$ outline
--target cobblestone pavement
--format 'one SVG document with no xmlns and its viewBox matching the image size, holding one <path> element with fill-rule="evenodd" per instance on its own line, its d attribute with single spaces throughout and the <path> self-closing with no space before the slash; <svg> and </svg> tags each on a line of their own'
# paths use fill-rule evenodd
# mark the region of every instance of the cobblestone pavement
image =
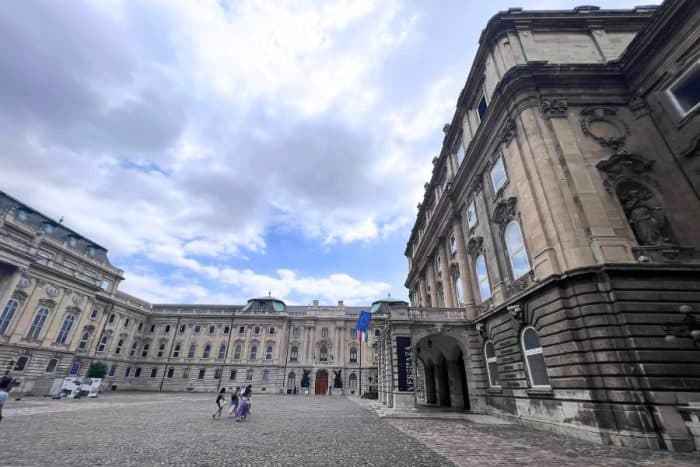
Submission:
<svg viewBox="0 0 700 467">
<path fill-rule="evenodd" d="M 449 461 L 433 452 L 373 414 L 343 397 L 283 396 L 260 395 L 255 397 L 251 416 L 246 423 L 237 423 L 232 419 L 213 419 L 215 394 L 168 394 L 122 393 L 101 395 L 98 399 L 62 400 L 41 399 L 9 400 L 4 409 L 4 418 L 0 426 L 0 465 L 134 465 L 175 464 L 215 465 L 228 464 L 257 465 L 452 465 Z"/>
<path fill-rule="evenodd" d="M 504 425 L 482 424 L 458 420 L 450 420 L 423 418 L 385 418 L 384 420 L 423 443 L 437 453 L 447 458 L 459 466 L 522 466 L 526 465 L 553 466 L 667 466 L 671 467 L 700 466 L 700 455 L 603 446 L 572 438 L 530 428 L 515 424 Z"/>
</svg>

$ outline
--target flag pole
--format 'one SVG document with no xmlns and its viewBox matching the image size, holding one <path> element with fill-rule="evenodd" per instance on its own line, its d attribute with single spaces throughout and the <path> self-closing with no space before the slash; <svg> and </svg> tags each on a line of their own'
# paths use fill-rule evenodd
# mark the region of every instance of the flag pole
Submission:
<svg viewBox="0 0 700 467">
<path fill-rule="evenodd" d="M 360 351 L 359 355 L 360 359 L 359 364 L 359 393 L 360 399 L 362 396 L 362 350 L 363 344 L 362 346 L 362 341 L 360 341 Z"/>
</svg>

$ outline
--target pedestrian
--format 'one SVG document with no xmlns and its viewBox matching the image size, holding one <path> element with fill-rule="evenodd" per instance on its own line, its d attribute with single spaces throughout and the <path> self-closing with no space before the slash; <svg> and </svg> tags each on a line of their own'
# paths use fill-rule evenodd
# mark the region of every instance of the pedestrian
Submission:
<svg viewBox="0 0 700 467">
<path fill-rule="evenodd" d="M 252 388 L 249 384 L 243 391 L 241 395 L 238 409 L 236 413 L 236 421 L 245 421 L 249 412 L 250 406 L 250 400 L 252 393 Z"/>
<path fill-rule="evenodd" d="M 217 409 L 212 416 L 212 418 L 215 418 L 217 414 L 218 415 L 220 419 L 225 402 L 225 398 L 224 394 L 225 392 L 225 388 L 221 388 L 221 389 L 216 400 L 217 408 Z"/>
<path fill-rule="evenodd" d="M 0 423 L 2 419 L 2 409 L 9 396 L 9 392 L 12 385 L 13 379 L 7 376 L 3 376 L 0 380 Z"/>
<path fill-rule="evenodd" d="M 229 411 L 229 417 L 234 416 L 238 408 L 241 394 L 241 388 L 237 386 L 232 390 L 230 410 Z"/>
</svg>

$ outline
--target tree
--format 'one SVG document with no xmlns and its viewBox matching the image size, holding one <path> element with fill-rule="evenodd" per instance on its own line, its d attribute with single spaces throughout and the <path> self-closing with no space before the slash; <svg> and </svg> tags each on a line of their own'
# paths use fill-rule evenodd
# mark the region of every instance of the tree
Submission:
<svg viewBox="0 0 700 467">
<path fill-rule="evenodd" d="M 87 375 L 88 378 L 104 378 L 107 372 L 107 365 L 102 362 L 94 361 L 96 362 L 92 362 L 88 370 Z"/>
</svg>

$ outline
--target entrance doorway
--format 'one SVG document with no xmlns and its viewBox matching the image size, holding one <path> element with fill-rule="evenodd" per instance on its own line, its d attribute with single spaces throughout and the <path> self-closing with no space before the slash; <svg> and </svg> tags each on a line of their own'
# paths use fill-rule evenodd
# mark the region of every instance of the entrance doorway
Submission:
<svg viewBox="0 0 700 467">
<path fill-rule="evenodd" d="M 326 395 L 328 391 L 328 372 L 325 370 L 321 370 L 316 373 L 315 384 L 315 395 Z"/>
<path fill-rule="evenodd" d="M 458 341 L 451 336 L 437 335 L 432 335 L 419 340 L 416 346 L 416 357 L 422 362 L 425 402 L 430 405 L 463 410 L 470 410 L 470 404 L 464 354 Z"/>
</svg>

